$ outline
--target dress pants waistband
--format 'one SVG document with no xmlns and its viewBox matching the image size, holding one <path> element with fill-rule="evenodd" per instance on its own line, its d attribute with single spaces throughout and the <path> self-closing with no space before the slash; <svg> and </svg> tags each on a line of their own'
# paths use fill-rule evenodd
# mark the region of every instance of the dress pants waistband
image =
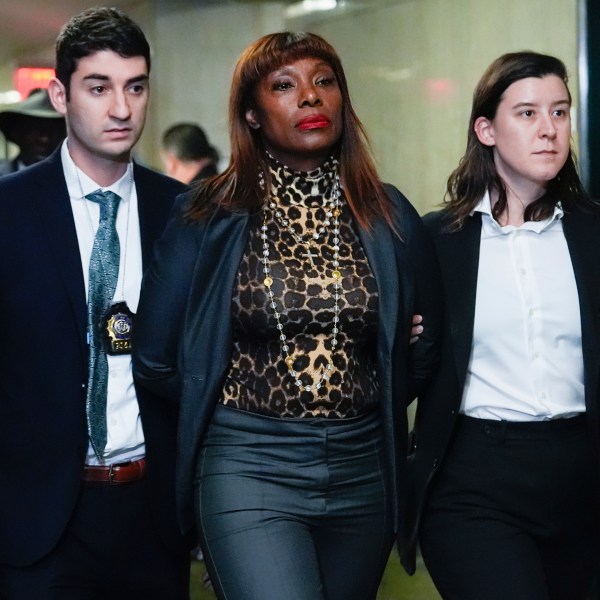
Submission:
<svg viewBox="0 0 600 600">
<path fill-rule="evenodd" d="M 145 477 L 146 465 L 145 457 L 141 459 L 124 463 L 119 463 L 108 466 L 85 465 L 82 478 L 85 483 L 92 485 L 118 485 L 138 481 Z"/>
<path fill-rule="evenodd" d="M 272 417 L 234 408 L 221 404 L 217 404 L 211 423 L 251 433 L 258 434 L 290 436 L 300 435 L 328 431 L 335 431 L 340 434 L 350 433 L 374 425 L 378 425 L 380 421 L 380 412 L 378 407 L 370 412 L 353 417 L 336 419 L 332 419 L 320 417 L 294 418 L 288 418 Z"/>
<path fill-rule="evenodd" d="M 462 433 L 471 434 L 479 434 L 487 437 L 501 439 L 543 439 L 554 433 L 584 430 L 586 421 L 585 413 L 571 418 L 561 418 L 539 421 L 515 421 L 480 419 L 459 414 L 457 426 Z"/>
</svg>

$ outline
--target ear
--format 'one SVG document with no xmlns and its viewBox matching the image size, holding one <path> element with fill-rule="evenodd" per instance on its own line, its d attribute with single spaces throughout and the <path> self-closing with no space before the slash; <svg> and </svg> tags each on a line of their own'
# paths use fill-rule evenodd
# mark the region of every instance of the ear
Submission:
<svg viewBox="0 0 600 600">
<path fill-rule="evenodd" d="M 253 109 L 247 109 L 245 114 L 246 120 L 248 124 L 251 128 L 256 129 L 260 128 L 260 123 L 257 116 L 256 111 Z"/>
<path fill-rule="evenodd" d="M 478 139 L 483 145 L 490 146 L 495 146 L 495 141 L 494 130 L 492 122 L 488 119 L 484 117 L 478 117 L 475 122 L 474 126 L 474 130 L 476 134 Z"/>
<path fill-rule="evenodd" d="M 65 116 L 67 112 L 67 96 L 65 86 L 56 78 L 52 78 L 48 85 L 48 92 L 50 100 L 53 106 L 58 113 Z"/>
<path fill-rule="evenodd" d="M 173 153 L 166 151 L 161 151 L 160 154 L 164 167 L 164 171 L 168 176 L 172 176 L 175 171 L 176 166 L 177 162 L 176 158 Z"/>
</svg>

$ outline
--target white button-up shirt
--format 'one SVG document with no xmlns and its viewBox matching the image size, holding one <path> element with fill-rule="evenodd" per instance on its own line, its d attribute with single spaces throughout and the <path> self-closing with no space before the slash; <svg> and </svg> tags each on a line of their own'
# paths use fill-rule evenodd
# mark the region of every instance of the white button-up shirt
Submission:
<svg viewBox="0 0 600 600">
<path fill-rule="evenodd" d="M 472 351 L 462 401 L 461 412 L 471 417 L 515 421 L 541 420 L 572 416 L 585 411 L 581 325 L 578 295 L 573 269 L 562 225 L 563 210 L 557 206 L 552 217 L 543 221 L 525 223 L 519 227 L 499 225 L 492 216 L 489 195 L 487 193 L 473 212 L 481 212 L 482 224 Z"/>
<path fill-rule="evenodd" d="M 125 301 L 132 312 L 137 312 L 142 274 L 142 262 L 137 197 L 131 163 L 122 178 L 107 187 L 101 187 L 78 168 L 70 157 L 67 139 L 61 149 L 61 157 L 76 228 L 87 298 L 89 264 L 95 235 L 99 222 L 100 207 L 97 203 L 83 198 L 88 194 L 99 189 L 112 191 L 121 197 L 117 215 L 116 226 L 120 243 L 120 267 L 114 302 Z M 91 445 L 88 447 L 87 464 L 112 464 L 141 458 L 145 453 L 144 438 L 132 373 L 131 356 L 127 355 L 108 355 L 107 442 L 102 463 L 96 457 Z"/>
</svg>

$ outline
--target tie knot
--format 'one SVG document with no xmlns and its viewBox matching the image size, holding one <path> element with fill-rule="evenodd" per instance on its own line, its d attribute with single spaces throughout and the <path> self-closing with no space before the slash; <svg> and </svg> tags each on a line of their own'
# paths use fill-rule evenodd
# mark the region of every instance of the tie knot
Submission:
<svg viewBox="0 0 600 600">
<path fill-rule="evenodd" d="M 86 195 L 85 198 L 97 203 L 100 205 L 100 219 L 110 218 L 115 219 L 116 217 L 117 211 L 121 197 L 110 190 L 105 191 L 98 190 Z"/>
</svg>

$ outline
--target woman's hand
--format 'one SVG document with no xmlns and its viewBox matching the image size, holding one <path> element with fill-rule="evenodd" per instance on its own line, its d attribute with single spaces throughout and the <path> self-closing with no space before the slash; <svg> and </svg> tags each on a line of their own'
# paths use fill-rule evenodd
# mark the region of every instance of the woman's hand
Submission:
<svg viewBox="0 0 600 600">
<path fill-rule="evenodd" d="M 423 319 L 421 315 L 414 314 L 412 318 L 412 326 L 411 331 L 410 344 L 413 344 L 418 341 L 420 335 L 423 331 L 423 327 L 421 323 Z"/>
</svg>

